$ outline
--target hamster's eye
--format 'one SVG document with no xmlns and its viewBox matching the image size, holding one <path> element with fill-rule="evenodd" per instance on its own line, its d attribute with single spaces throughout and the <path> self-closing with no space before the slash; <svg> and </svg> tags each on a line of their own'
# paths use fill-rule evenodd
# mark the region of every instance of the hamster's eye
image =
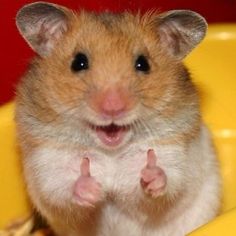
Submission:
<svg viewBox="0 0 236 236">
<path fill-rule="evenodd" d="M 150 66 L 146 57 L 142 55 L 140 55 L 137 59 L 135 63 L 135 69 L 138 71 L 146 72 L 146 73 L 150 71 Z"/>
<path fill-rule="evenodd" d="M 78 53 L 75 57 L 71 65 L 71 67 L 72 71 L 77 72 L 82 71 L 80 70 L 85 70 L 89 68 L 89 64 L 87 56 L 83 53 Z"/>
</svg>

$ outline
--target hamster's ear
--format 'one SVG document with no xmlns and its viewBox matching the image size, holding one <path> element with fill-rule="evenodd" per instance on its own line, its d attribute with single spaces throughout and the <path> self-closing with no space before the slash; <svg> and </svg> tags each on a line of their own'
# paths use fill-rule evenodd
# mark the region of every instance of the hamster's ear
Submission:
<svg viewBox="0 0 236 236">
<path fill-rule="evenodd" d="M 160 42 L 165 49 L 173 56 L 177 59 L 182 59 L 204 38 L 207 29 L 207 25 L 206 21 L 202 16 L 195 12 L 188 10 L 172 10 L 174 11 L 169 11 L 160 15 L 160 19 L 158 21 L 158 28 L 159 32 Z"/>
<path fill-rule="evenodd" d="M 65 13 L 70 11 L 65 8 L 61 7 L 57 5 L 43 2 L 37 2 L 30 4 L 26 5 L 18 11 L 16 18 L 16 24 L 20 32 L 24 38 L 32 48 L 33 50 L 37 52 L 40 56 L 45 57 L 49 55 L 55 44 L 60 38 L 68 29 L 68 15 Z"/>
</svg>

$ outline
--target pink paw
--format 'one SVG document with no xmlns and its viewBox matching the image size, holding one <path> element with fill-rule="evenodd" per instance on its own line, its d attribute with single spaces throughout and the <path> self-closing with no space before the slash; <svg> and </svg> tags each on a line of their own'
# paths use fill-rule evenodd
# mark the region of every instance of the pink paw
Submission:
<svg viewBox="0 0 236 236">
<path fill-rule="evenodd" d="M 141 170 L 141 178 L 140 182 L 142 187 L 147 194 L 154 198 L 155 198 L 164 194 L 166 186 L 167 180 L 166 174 L 164 172 L 161 168 L 156 165 L 156 156 L 153 150 L 148 150 L 147 157 L 147 164 L 145 168 Z"/>
<path fill-rule="evenodd" d="M 79 206 L 91 207 L 95 206 L 95 204 L 101 200 L 102 193 L 101 189 L 101 185 L 95 180 L 95 178 L 90 175 L 90 162 L 88 158 L 83 158 L 80 168 L 81 170 L 81 175 L 77 180 L 75 184 L 74 190 L 74 194 L 76 199 L 77 204 L 81 205 Z"/>
</svg>

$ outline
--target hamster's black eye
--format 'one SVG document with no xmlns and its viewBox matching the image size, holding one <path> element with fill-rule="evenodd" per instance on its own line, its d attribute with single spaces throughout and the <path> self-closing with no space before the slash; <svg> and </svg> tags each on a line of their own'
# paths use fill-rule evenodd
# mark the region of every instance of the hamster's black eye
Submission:
<svg viewBox="0 0 236 236">
<path fill-rule="evenodd" d="M 138 71 L 146 72 L 146 73 L 150 71 L 150 66 L 146 57 L 142 55 L 140 55 L 137 59 L 135 63 L 135 69 Z"/>
<path fill-rule="evenodd" d="M 79 71 L 88 69 L 89 67 L 88 59 L 86 55 L 82 53 L 78 53 L 75 57 L 71 65 L 71 67 L 72 71 L 76 72 L 80 72 Z"/>
</svg>

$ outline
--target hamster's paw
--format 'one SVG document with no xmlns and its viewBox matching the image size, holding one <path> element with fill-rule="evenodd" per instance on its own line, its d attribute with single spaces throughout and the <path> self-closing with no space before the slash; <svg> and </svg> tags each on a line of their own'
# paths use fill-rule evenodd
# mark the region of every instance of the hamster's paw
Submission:
<svg viewBox="0 0 236 236">
<path fill-rule="evenodd" d="M 145 168 L 141 170 L 141 178 L 140 183 L 146 194 L 150 195 L 151 197 L 155 198 L 164 194 L 165 192 L 166 187 L 167 179 L 165 172 L 161 168 L 156 165 L 156 156 L 153 150 L 148 150 L 147 157 L 147 164 Z"/>
<path fill-rule="evenodd" d="M 90 175 L 90 163 L 88 158 L 83 158 L 80 169 L 81 169 L 81 175 L 77 180 L 74 187 L 74 195 L 76 203 L 84 207 L 94 207 L 100 200 L 101 202 L 102 195 L 102 191 L 101 186 L 95 179 L 95 178 Z"/>
</svg>

